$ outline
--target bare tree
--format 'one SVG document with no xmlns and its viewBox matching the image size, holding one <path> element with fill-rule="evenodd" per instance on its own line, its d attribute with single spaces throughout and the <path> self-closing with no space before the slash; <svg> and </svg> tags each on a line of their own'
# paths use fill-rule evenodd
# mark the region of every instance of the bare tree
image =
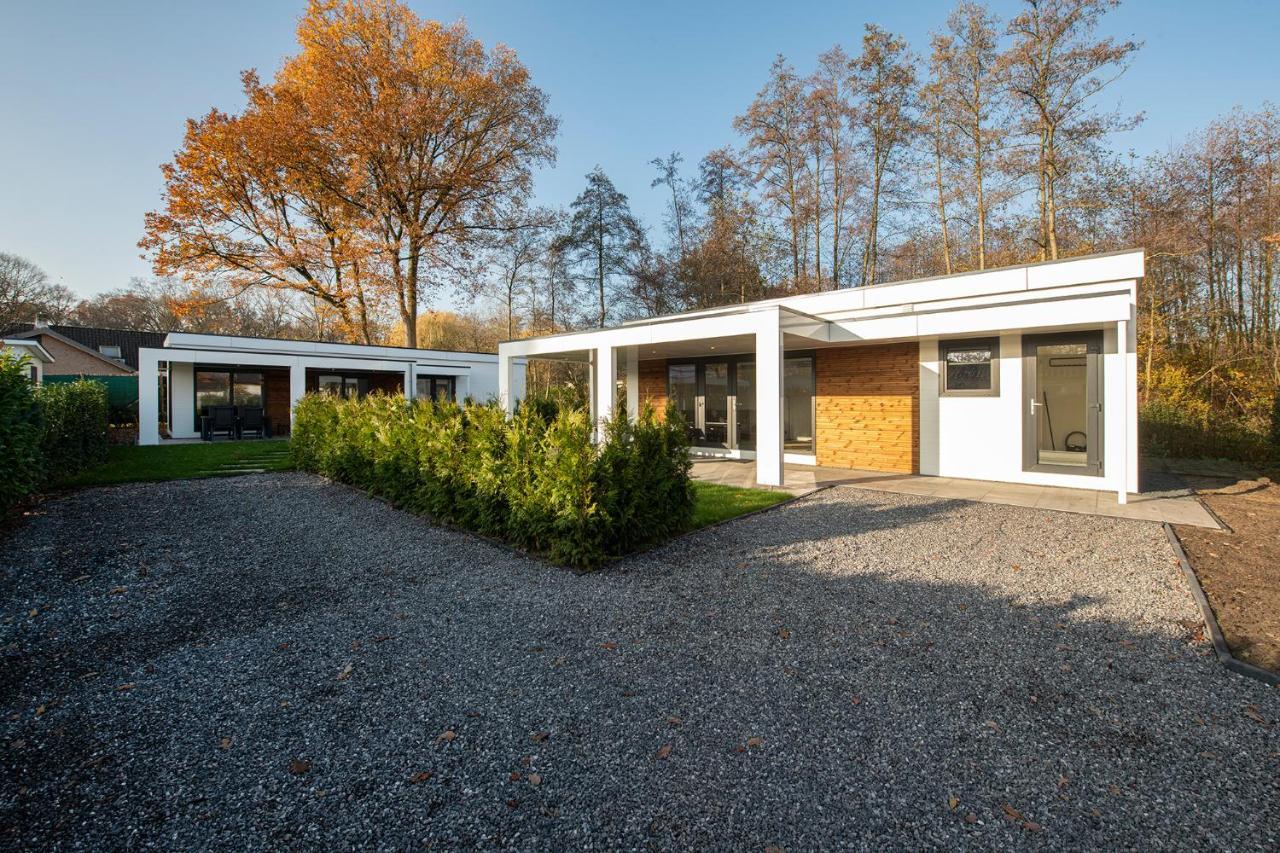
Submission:
<svg viewBox="0 0 1280 853">
<path fill-rule="evenodd" d="M 853 60 L 853 75 L 860 98 L 858 121 L 864 140 L 870 171 L 867 232 L 863 257 L 861 284 L 875 284 L 883 211 L 882 206 L 888 181 L 893 175 L 897 160 L 910 141 L 915 125 L 915 60 L 905 40 L 872 24 L 868 24 L 863 40 L 861 54 Z"/>
<path fill-rule="evenodd" d="M 22 322 L 34 322 L 37 318 L 55 323 L 64 320 L 76 299 L 75 295 L 65 286 L 50 281 L 45 271 L 28 260 L 16 255 L 0 252 L 0 329 Z"/>
<path fill-rule="evenodd" d="M 1008 33 L 1015 40 L 1001 62 L 1003 74 L 1023 110 L 1026 127 L 1033 139 L 1039 218 L 1039 257 L 1059 258 L 1059 184 L 1071 171 L 1073 157 L 1112 132 L 1132 126 L 1137 118 L 1124 118 L 1118 112 L 1102 113 L 1095 108 L 1096 96 L 1123 73 L 1139 46 L 1136 42 L 1094 37 L 1102 14 L 1118 5 L 1118 0 L 1024 0 L 1026 8 L 1009 23 Z"/>
</svg>

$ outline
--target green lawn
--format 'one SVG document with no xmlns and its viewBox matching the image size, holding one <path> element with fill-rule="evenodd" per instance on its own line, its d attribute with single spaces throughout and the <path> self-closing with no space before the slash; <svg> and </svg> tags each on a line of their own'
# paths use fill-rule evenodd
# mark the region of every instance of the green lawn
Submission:
<svg viewBox="0 0 1280 853">
<path fill-rule="evenodd" d="M 697 529 L 750 512 L 768 507 L 793 497 L 788 492 L 744 488 L 694 481 L 695 505 L 690 529 Z"/>
<path fill-rule="evenodd" d="M 157 446 L 123 446 L 110 448 L 108 461 L 102 465 L 56 483 L 56 487 L 68 488 L 243 474 L 243 469 L 288 470 L 290 466 L 287 441 L 226 441 L 222 442 Z M 695 507 L 690 529 L 696 529 L 779 503 L 791 497 L 787 492 L 744 488 L 694 481 Z"/>
<path fill-rule="evenodd" d="M 157 446 L 120 446 L 110 448 L 108 459 L 104 464 L 58 482 L 55 487 L 78 487 L 108 485 L 124 483 L 223 476 L 244 473 L 243 469 L 287 470 L 290 466 L 287 441 L 233 441 Z"/>
</svg>

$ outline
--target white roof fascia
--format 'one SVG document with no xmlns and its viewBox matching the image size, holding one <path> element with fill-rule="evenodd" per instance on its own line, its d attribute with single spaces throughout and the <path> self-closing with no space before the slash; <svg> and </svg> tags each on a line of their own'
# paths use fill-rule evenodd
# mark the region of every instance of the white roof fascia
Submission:
<svg viewBox="0 0 1280 853">
<path fill-rule="evenodd" d="M 496 363 L 496 354 L 338 343 L 259 338 L 179 332 L 174 332 L 165 337 L 164 349 L 178 349 L 223 350 L 229 353 L 274 353 L 288 355 L 309 355 L 329 357 L 347 357 L 413 361 L 428 359 L 439 361 L 461 361 L 479 363 Z"/>
<path fill-rule="evenodd" d="M 0 339 L 0 345 L 7 348 L 31 350 L 33 355 L 43 363 L 54 363 L 56 360 L 43 346 L 38 340 L 21 338 L 10 338 L 6 339 Z"/>
</svg>

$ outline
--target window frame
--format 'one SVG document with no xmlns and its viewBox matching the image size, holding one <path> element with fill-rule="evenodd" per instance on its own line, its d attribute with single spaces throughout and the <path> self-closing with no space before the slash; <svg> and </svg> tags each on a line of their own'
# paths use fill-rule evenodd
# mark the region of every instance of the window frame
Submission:
<svg viewBox="0 0 1280 853">
<path fill-rule="evenodd" d="M 996 336 L 977 337 L 940 340 L 938 356 L 939 362 L 939 397 L 1000 397 L 999 367 L 1001 358 L 1000 351 L 1000 338 Z M 950 389 L 947 382 L 949 365 L 948 356 L 951 352 L 986 348 L 993 354 L 990 360 L 990 387 L 983 389 Z"/>
<path fill-rule="evenodd" d="M 122 346 L 117 344 L 99 344 L 98 349 L 99 354 L 111 359 L 118 360 L 123 360 L 123 354 Z"/>
</svg>

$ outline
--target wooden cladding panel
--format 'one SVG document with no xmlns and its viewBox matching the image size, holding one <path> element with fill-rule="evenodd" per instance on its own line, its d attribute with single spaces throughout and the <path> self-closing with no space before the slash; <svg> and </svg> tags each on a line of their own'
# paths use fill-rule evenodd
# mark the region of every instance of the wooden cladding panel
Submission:
<svg viewBox="0 0 1280 853">
<path fill-rule="evenodd" d="M 641 406 L 646 402 L 651 404 L 660 417 L 665 410 L 667 402 L 668 380 L 667 363 L 666 359 L 640 360 L 638 373 L 639 381 L 639 397 Z"/>
<path fill-rule="evenodd" d="M 818 464 L 825 466 L 914 473 L 919 471 L 919 355 L 918 342 L 818 350 L 816 354 L 816 447 Z"/>
<path fill-rule="evenodd" d="M 264 368 L 262 371 L 263 377 L 264 416 L 269 423 L 273 437 L 282 437 L 290 434 L 291 419 L 290 396 L 290 372 L 288 368 Z"/>
</svg>

